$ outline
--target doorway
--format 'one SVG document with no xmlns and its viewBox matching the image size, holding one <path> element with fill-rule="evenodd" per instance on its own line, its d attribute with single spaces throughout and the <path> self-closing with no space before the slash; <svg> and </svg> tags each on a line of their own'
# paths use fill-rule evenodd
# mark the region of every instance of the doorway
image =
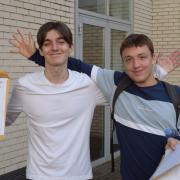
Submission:
<svg viewBox="0 0 180 180">
<path fill-rule="evenodd" d="M 75 44 L 76 44 L 75 53 L 77 58 L 83 59 L 83 61 L 87 63 L 94 64 L 103 68 L 112 69 L 122 71 L 122 66 L 119 49 L 121 43 L 125 37 L 131 30 L 131 23 L 126 19 L 130 18 L 128 13 L 120 14 L 127 20 L 119 21 L 115 18 L 104 15 L 101 15 L 106 11 L 102 9 L 104 9 L 105 5 L 102 0 L 100 1 L 96 1 L 96 6 L 99 8 L 95 8 L 96 12 L 89 12 L 95 10 L 89 5 L 90 11 L 86 9 L 77 9 L 76 25 Z M 91 156 L 92 164 L 95 166 L 103 163 L 110 159 L 110 140 L 112 124 L 111 125 L 110 110 L 110 106 L 98 106 L 95 110 L 91 129 L 90 142 Z M 118 145 L 113 145 L 115 146 L 116 153 L 115 157 L 119 155 Z M 82 1 L 81 5 L 87 8 L 87 4 L 82 4 L 86 1 Z M 117 16 L 118 12 L 113 14 Z M 91 1 L 92 4 L 95 1 Z"/>
</svg>

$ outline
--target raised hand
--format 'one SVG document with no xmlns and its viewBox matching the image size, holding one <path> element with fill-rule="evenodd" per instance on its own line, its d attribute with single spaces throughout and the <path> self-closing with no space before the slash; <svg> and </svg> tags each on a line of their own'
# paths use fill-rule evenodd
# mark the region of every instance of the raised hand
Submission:
<svg viewBox="0 0 180 180">
<path fill-rule="evenodd" d="M 35 42 L 34 41 L 31 33 L 28 34 L 26 38 L 24 34 L 20 29 L 17 29 L 17 33 L 15 33 L 12 35 L 12 39 L 9 40 L 10 44 L 12 44 L 16 49 L 11 50 L 11 52 L 16 53 L 18 53 L 27 58 L 31 57 L 35 52 L 36 50 Z"/>
<path fill-rule="evenodd" d="M 180 51 L 176 51 L 172 52 L 169 56 L 162 56 L 162 54 L 161 54 L 156 55 L 155 59 L 156 58 L 157 65 L 158 64 L 168 72 L 168 73 L 171 72 L 176 69 L 176 68 L 180 66 Z"/>
</svg>

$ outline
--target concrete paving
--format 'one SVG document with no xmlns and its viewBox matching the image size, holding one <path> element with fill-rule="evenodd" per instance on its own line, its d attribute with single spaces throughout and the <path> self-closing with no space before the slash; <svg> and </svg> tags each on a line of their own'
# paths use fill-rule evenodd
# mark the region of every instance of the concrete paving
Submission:
<svg viewBox="0 0 180 180">
<path fill-rule="evenodd" d="M 119 159 L 118 157 L 115 161 L 115 170 L 112 174 L 111 169 L 111 161 L 108 162 L 95 168 L 93 168 L 94 179 L 92 180 L 121 180 L 120 173 L 120 168 L 119 163 L 120 165 Z"/>
<path fill-rule="evenodd" d="M 111 173 L 111 163 L 110 161 L 106 163 L 95 168 L 93 168 L 93 172 L 94 178 L 93 180 L 121 180 L 119 173 L 119 158 L 115 160 L 115 172 Z M 25 168 L 24 168 L 17 170 L 4 175 L 0 175 L 0 180 L 26 180 L 25 175 Z"/>
</svg>

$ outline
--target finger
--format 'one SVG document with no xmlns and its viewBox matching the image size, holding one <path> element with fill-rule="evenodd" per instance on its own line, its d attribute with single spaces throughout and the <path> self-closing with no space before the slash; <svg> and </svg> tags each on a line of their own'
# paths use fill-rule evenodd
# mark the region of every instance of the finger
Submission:
<svg viewBox="0 0 180 180">
<path fill-rule="evenodd" d="M 175 151 L 176 147 L 176 145 L 174 144 L 169 144 L 171 145 L 166 145 L 166 149 L 171 149 L 171 150 Z"/>
<path fill-rule="evenodd" d="M 28 36 L 29 43 L 30 42 L 32 42 L 33 38 L 32 40 L 32 35 L 29 31 Z"/>
<path fill-rule="evenodd" d="M 158 53 L 156 57 L 156 62 L 159 62 L 165 59 L 163 59 L 163 54 L 162 53 Z"/>
<path fill-rule="evenodd" d="M 173 150 L 177 149 L 176 148 L 176 145 L 180 142 L 176 139 L 171 137 L 169 138 L 168 138 L 166 146 L 168 147 L 166 148 L 169 148 Z"/>
<path fill-rule="evenodd" d="M 15 53 L 19 54 L 19 49 L 10 49 L 10 53 Z"/>
<path fill-rule="evenodd" d="M 157 59 L 158 58 L 162 57 L 163 54 L 159 52 L 157 55 Z"/>
<path fill-rule="evenodd" d="M 17 31 L 19 35 L 20 36 L 22 41 L 25 41 L 25 39 L 23 31 L 19 29 L 17 29 Z"/>
<path fill-rule="evenodd" d="M 179 66 L 180 62 L 180 55 L 173 57 L 172 60 L 175 66 Z"/>
<path fill-rule="evenodd" d="M 170 54 L 175 54 L 180 52 L 176 49 L 177 50 L 175 50 Z"/>
<path fill-rule="evenodd" d="M 154 56 L 157 61 L 158 57 L 159 59 L 160 53 L 155 53 Z"/>
<path fill-rule="evenodd" d="M 179 58 L 180 54 L 180 52 L 176 51 L 175 51 L 170 54 L 170 58 L 173 59 Z"/>
<path fill-rule="evenodd" d="M 17 48 L 19 48 L 20 47 L 18 42 L 15 40 L 11 40 L 13 39 L 9 40 L 8 40 L 10 44 Z"/>
<path fill-rule="evenodd" d="M 33 37 L 31 32 L 29 32 L 28 37 L 29 42 L 30 44 L 34 44 L 35 47 L 35 41 L 34 43 Z"/>
<path fill-rule="evenodd" d="M 18 36 L 18 35 L 14 33 L 15 34 L 12 34 L 13 39 L 17 41 L 19 43 L 21 43 L 21 41 Z"/>
</svg>

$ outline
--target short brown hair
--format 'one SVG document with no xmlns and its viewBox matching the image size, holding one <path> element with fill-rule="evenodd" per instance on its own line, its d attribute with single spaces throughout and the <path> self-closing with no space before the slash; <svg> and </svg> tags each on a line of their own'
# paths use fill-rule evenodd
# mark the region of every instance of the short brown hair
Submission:
<svg viewBox="0 0 180 180">
<path fill-rule="evenodd" d="M 124 50 L 124 49 L 132 47 L 136 46 L 134 47 L 136 47 L 140 46 L 139 47 L 146 45 L 149 49 L 152 55 L 154 54 L 154 49 L 153 44 L 150 38 L 149 39 L 146 35 L 142 34 L 131 34 L 125 38 L 121 45 L 120 50 L 120 54 L 122 58 L 122 54 Z"/>
<path fill-rule="evenodd" d="M 39 47 L 40 48 L 41 48 L 45 40 L 47 33 L 52 30 L 55 30 L 62 35 L 62 37 L 69 45 L 71 47 L 73 43 L 72 33 L 68 26 L 62 22 L 56 21 L 50 21 L 52 22 L 48 22 L 42 25 L 39 30 L 37 34 L 37 40 Z"/>
</svg>

